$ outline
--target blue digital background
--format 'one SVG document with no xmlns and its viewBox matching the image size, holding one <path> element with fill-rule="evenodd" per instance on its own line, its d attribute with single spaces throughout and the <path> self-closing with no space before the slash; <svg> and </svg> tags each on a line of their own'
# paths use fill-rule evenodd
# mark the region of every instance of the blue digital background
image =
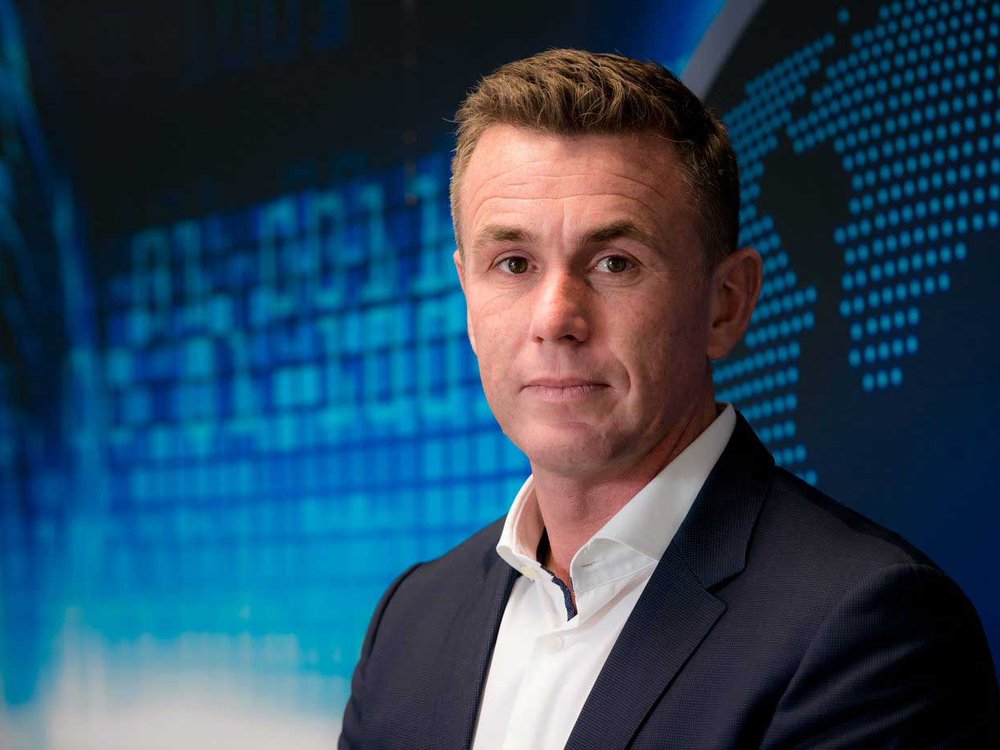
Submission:
<svg viewBox="0 0 1000 750">
<path fill-rule="evenodd" d="M 216 746 L 330 746 L 368 618 L 387 582 L 412 562 L 438 554 L 504 512 L 527 471 L 526 461 L 501 435 L 482 397 L 455 273 L 448 197 L 449 117 L 466 87 L 498 64 L 552 45 L 576 45 L 655 58 L 681 71 L 722 3 L 640 2 L 627 14 L 606 1 L 531 10 L 534 23 L 458 14 L 430 3 L 378 11 L 341 1 L 182 3 L 183 35 L 146 6 L 70 14 L 57 3 L 0 1 L 0 673 L 0 744 L 36 748 Z M 731 128 L 743 171 L 743 239 L 764 254 L 768 280 L 745 346 L 715 369 L 719 393 L 746 413 L 780 463 L 921 545 L 963 585 L 982 614 L 996 655 L 1000 641 L 995 565 L 997 483 L 989 469 L 1000 443 L 1000 351 L 990 306 L 1000 271 L 996 253 L 1000 142 L 995 115 L 998 5 L 984 1 L 764 4 L 707 95 Z"/>
<path fill-rule="evenodd" d="M 1000 604 L 996 579 L 1000 483 L 992 464 L 1000 445 L 1000 334 L 992 308 L 1000 272 L 1000 128 L 997 119 L 1000 4 L 971 0 L 799 4 L 777 0 L 764 4 L 719 72 L 706 100 L 723 112 L 736 146 L 743 176 L 742 241 L 762 251 L 768 280 L 745 343 L 714 372 L 720 396 L 737 402 L 781 463 L 920 546 L 961 584 L 980 612 L 996 659 L 1000 646 Z"/>
<path fill-rule="evenodd" d="M 0 741 L 18 747 L 327 747 L 333 743 L 368 617 L 389 580 L 415 561 L 435 556 L 504 512 L 527 470 L 526 460 L 502 436 L 485 404 L 465 330 L 465 309 L 450 258 L 454 249 L 448 203 L 449 125 L 438 116 L 427 126 L 348 119 L 349 130 L 401 129 L 405 149 L 382 135 L 352 143 L 343 131 L 281 137 L 252 119 L 199 134 L 193 168 L 184 173 L 183 108 L 205 110 L 208 90 L 228 96 L 234 80 L 253 81 L 304 60 L 333 67 L 354 33 L 363 47 L 381 28 L 364 29 L 363 9 L 341 2 L 231 3 L 212 11 L 190 3 L 178 90 L 160 84 L 178 122 L 163 126 L 127 110 L 156 108 L 156 75 L 169 64 L 132 56 L 137 73 L 115 72 L 113 83 L 137 88 L 123 107 L 87 49 L 59 49 L 59 23 L 77 27 L 86 44 L 106 33 L 87 24 L 116 22 L 150 38 L 131 43 L 161 49 L 155 18 L 116 18 L 112 10 L 66 20 L 41 3 L 18 6 L 0 1 L 4 61 L 5 177 L 3 358 L 0 362 L 0 576 L 0 661 L 3 701 Z M 660 47 L 645 54 L 681 60 L 690 54 L 718 3 L 705 3 L 691 20 L 683 9 L 666 13 Z M 467 66 L 445 105 L 449 116 L 465 88 L 490 67 L 560 40 L 525 39 Z M 326 97 L 320 71 L 270 88 L 273 97 Z M 247 140 L 268 145 L 248 158 L 225 149 L 248 130 Z M 108 33 L 102 43 L 127 59 L 130 42 Z M 278 121 L 293 103 L 283 99 L 257 113 Z M 600 33 L 622 35 L 637 19 L 617 19 Z M 590 17 L 562 43 L 584 44 Z M 334 103 L 319 119 L 344 119 Z M 93 99 L 72 90 L 78 84 L 99 91 Z M 79 122 L 59 117 L 74 104 Z M 252 108 L 253 93 L 233 101 Z M 94 77 L 67 86 L 68 75 Z"/>
</svg>

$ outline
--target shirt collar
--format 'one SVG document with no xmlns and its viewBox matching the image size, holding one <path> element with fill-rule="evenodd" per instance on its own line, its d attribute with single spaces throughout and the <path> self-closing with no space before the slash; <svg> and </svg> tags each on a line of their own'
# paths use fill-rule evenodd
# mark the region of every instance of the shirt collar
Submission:
<svg viewBox="0 0 1000 750">
<path fill-rule="evenodd" d="M 497 546 L 498 555 L 517 570 L 534 579 L 542 569 L 537 559 L 537 550 L 544 527 L 535 496 L 533 484 L 533 478 L 530 474 L 518 492 L 507 516 Z M 535 571 L 534 575 L 528 571 Z"/>
<path fill-rule="evenodd" d="M 615 545 L 624 545 L 654 562 L 659 561 L 690 508 L 694 500 L 732 435 L 736 422 L 735 411 L 731 404 L 725 404 L 722 412 L 703 432 L 649 482 L 578 551 L 571 566 L 571 574 L 578 563 L 582 563 L 592 548 L 609 542 Z M 535 554 L 544 528 L 534 491 L 532 477 L 529 476 L 517 494 L 508 514 L 496 548 L 499 556 L 518 571 L 533 579 L 543 572 Z"/>
</svg>

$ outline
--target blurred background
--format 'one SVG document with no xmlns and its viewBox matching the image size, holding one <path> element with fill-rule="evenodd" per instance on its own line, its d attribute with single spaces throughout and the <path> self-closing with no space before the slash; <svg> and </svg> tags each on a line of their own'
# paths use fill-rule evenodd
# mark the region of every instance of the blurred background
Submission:
<svg viewBox="0 0 1000 750">
<path fill-rule="evenodd" d="M 316 748 L 333 746 L 368 618 L 383 589 L 405 566 L 439 554 L 504 512 L 527 473 L 527 462 L 501 435 L 482 397 L 455 273 L 447 193 L 453 111 L 469 87 L 500 64 L 550 47 L 575 46 L 658 60 L 682 75 L 720 113 L 731 129 L 743 170 L 742 239 L 763 253 L 768 279 L 746 343 L 715 371 L 719 396 L 742 409 L 781 464 L 921 546 L 964 587 L 982 616 L 995 657 L 1000 650 L 997 565 L 1000 427 L 1000 320 L 994 307 L 1000 283 L 1000 125 L 997 113 L 1000 4 L 973 0 L 869 2 L 706 0 L 466 3 L 327 0 L 219 0 L 215 2 L 0 0 L 0 746 L 7 748 Z"/>
</svg>

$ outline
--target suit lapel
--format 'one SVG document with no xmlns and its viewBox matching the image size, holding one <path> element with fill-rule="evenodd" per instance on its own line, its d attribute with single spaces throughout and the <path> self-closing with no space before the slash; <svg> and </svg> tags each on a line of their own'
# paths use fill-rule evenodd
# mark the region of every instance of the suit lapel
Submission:
<svg viewBox="0 0 1000 750">
<path fill-rule="evenodd" d="M 752 530 L 768 488 L 773 459 L 739 414 L 734 434 L 651 577 L 601 671 L 575 725 L 566 747 L 570 750 L 618 748 L 627 746 L 655 704 L 727 608 L 708 589 L 743 570 Z"/>
<path fill-rule="evenodd" d="M 473 587 L 457 611 L 445 640 L 438 672 L 440 679 L 434 711 L 421 742 L 422 748 L 465 748 L 471 745 L 481 694 L 504 610 L 518 573 L 499 558 L 491 545 L 483 555 L 483 574 L 481 585 Z"/>
<path fill-rule="evenodd" d="M 627 746 L 636 729 L 665 688 L 724 611 L 725 605 L 705 591 L 684 565 L 675 548 L 671 547 L 665 553 L 617 640 L 583 708 L 567 744 L 567 750 L 618 748 Z"/>
</svg>

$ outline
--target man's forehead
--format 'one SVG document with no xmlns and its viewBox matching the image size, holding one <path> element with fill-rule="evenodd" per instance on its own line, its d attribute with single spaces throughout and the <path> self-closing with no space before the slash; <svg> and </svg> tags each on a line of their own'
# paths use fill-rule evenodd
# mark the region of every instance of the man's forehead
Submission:
<svg viewBox="0 0 1000 750">
<path fill-rule="evenodd" d="M 516 202 L 580 197 L 601 196 L 606 205 L 622 204 L 623 213 L 629 213 L 629 202 L 638 201 L 646 204 L 675 203 L 682 197 L 683 184 L 671 144 L 651 134 L 563 136 L 507 126 L 494 126 L 485 131 L 472 156 L 460 187 L 459 201 L 463 215 L 469 223 L 479 223 L 472 218 L 486 202 L 495 210 L 514 211 L 530 208 L 517 206 Z"/>
<path fill-rule="evenodd" d="M 476 148 L 462 182 L 459 197 L 465 243 L 512 239 L 515 231 L 522 229 L 528 215 L 546 211 L 553 200 L 571 203 L 578 198 L 591 213 L 580 232 L 637 237 L 655 233 L 664 217 L 683 201 L 683 185 L 670 144 L 650 133 L 619 135 L 558 135 L 509 126 L 494 126 L 486 130 Z"/>
<path fill-rule="evenodd" d="M 604 167 L 642 173 L 655 173 L 663 169 L 671 172 L 680 165 L 674 147 L 669 140 L 650 132 L 618 134 L 558 134 L 509 125 L 494 125 L 484 131 L 473 150 L 467 167 L 465 180 L 474 179 L 484 180 L 513 170 L 532 171 L 541 176 L 564 176 L 582 167 Z"/>
</svg>

